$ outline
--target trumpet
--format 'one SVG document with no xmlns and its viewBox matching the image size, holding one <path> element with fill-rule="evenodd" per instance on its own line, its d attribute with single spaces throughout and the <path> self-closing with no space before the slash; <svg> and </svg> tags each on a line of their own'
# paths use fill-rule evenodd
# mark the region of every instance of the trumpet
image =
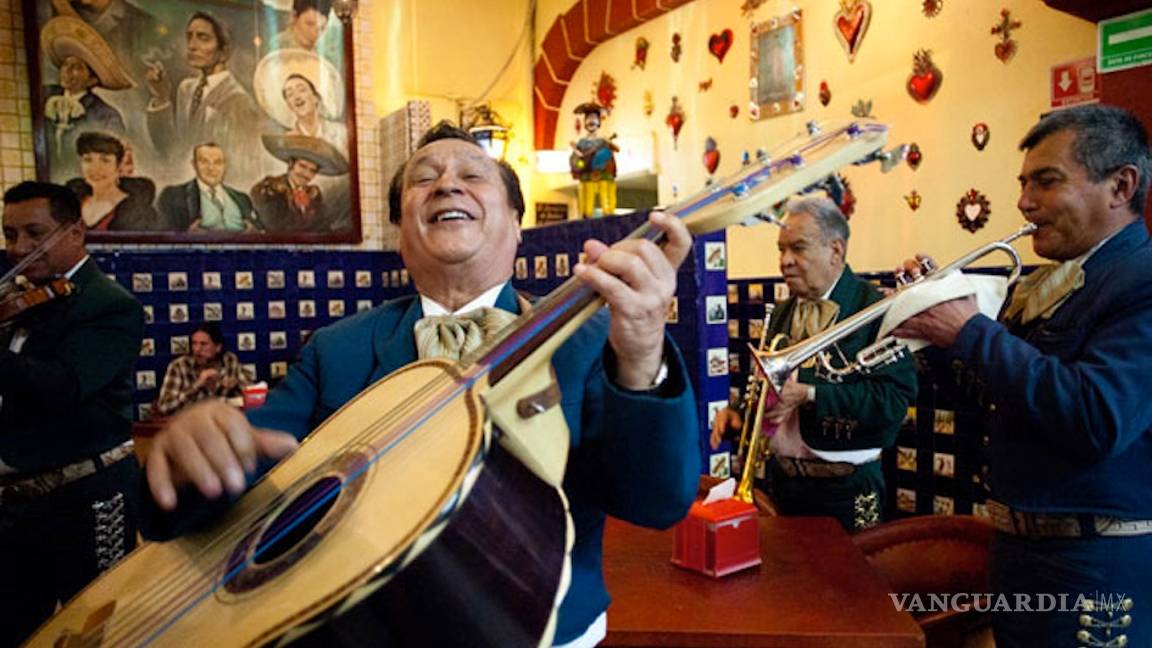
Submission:
<svg viewBox="0 0 1152 648">
<path fill-rule="evenodd" d="M 776 399 L 776 391 L 768 389 L 761 371 L 756 371 L 749 378 L 744 400 L 744 416 L 738 452 L 738 456 L 743 457 L 741 477 L 735 492 L 735 497 L 749 504 L 753 503 L 754 478 L 760 466 L 768 457 L 766 436 L 761 430 L 765 408 L 771 405 L 768 398 Z M 759 342 L 758 351 L 774 352 L 787 341 L 787 336 L 777 333 L 765 348 L 770 317 L 775 305 L 770 303 L 766 308 L 764 323 Z"/>
<path fill-rule="evenodd" d="M 790 374 L 808 359 L 820 354 L 820 362 L 833 378 L 842 378 L 853 373 L 866 372 L 897 361 L 904 355 L 907 345 L 896 337 L 886 337 L 859 351 L 854 360 L 839 368 L 832 367 L 825 350 L 858 330 L 883 317 L 892 306 L 894 294 L 878 301 L 822 332 L 787 348 L 775 351 L 754 350 L 754 356 L 764 377 L 763 382 L 775 392 L 779 392 Z M 1036 230 L 1036 225 L 1029 223 L 1003 239 L 988 243 L 964 255 L 940 269 L 926 267 L 923 276 L 903 287 L 939 280 L 953 271 L 962 269 L 988 254 L 999 251 L 1007 254 L 1012 265 L 1007 281 L 1010 286 L 1019 279 L 1022 269 L 1020 256 L 1010 243 L 1021 237 L 1033 234 Z"/>
</svg>

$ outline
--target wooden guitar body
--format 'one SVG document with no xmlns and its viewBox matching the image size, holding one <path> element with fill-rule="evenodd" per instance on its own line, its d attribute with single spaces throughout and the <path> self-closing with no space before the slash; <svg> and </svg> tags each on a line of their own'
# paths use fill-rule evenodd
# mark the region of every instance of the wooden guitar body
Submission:
<svg viewBox="0 0 1152 648">
<path fill-rule="evenodd" d="M 357 396 L 308 437 L 296 452 L 261 479 L 220 521 L 204 531 L 168 542 L 145 544 L 84 590 L 32 637 L 29 645 L 86 646 L 254 646 L 271 642 L 298 628 L 288 639 L 371 596 L 373 609 L 382 603 L 391 623 L 406 623 L 416 630 L 459 631 L 461 644 L 535 645 L 550 632 L 567 577 L 566 562 L 572 534 L 563 496 L 494 444 L 479 396 L 483 381 L 467 386 L 453 362 L 421 361 L 400 369 Z M 393 631 L 397 646 L 419 637 L 399 624 Z M 493 615 L 487 620 L 468 620 L 468 614 Z M 442 606 L 455 601 L 467 615 Z"/>
</svg>

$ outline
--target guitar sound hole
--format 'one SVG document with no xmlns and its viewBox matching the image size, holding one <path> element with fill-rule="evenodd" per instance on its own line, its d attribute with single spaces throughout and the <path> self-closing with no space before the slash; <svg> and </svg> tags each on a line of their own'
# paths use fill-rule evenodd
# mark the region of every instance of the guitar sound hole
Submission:
<svg viewBox="0 0 1152 648">
<path fill-rule="evenodd" d="M 341 481 L 338 477 L 329 476 L 319 480 L 297 497 L 277 516 L 261 536 L 254 553 L 253 561 L 254 565 L 262 565 L 276 560 L 294 547 L 310 533 L 334 505 L 338 498 Z"/>
</svg>

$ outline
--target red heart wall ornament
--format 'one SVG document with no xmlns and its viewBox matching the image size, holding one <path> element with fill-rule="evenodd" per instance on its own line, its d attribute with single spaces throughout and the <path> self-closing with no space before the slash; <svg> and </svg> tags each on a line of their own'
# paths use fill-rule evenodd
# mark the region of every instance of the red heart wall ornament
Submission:
<svg viewBox="0 0 1152 648">
<path fill-rule="evenodd" d="M 713 148 L 710 150 L 706 150 L 703 155 L 703 162 L 705 167 L 710 175 L 714 175 L 720 160 L 720 153 L 718 149 Z"/>
<path fill-rule="evenodd" d="M 913 72 L 908 78 L 906 86 L 909 95 L 919 103 L 926 103 L 936 95 L 942 82 L 942 73 L 931 60 L 931 51 L 922 49 L 915 53 Z"/>
<path fill-rule="evenodd" d="M 709 52 L 717 58 L 722 63 L 732 44 L 734 36 L 731 29 L 725 29 L 718 34 L 712 34 L 709 39 L 708 44 Z"/>
<path fill-rule="evenodd" d="M 974 232 L 983 227 L 990 216 L 990 202 L 986 196 L 973 187 L 961 197 L 957 204 L 956 215 L 960 226 L 970 232 Z"/>
<path fill-rule="evenodd" d="M 911 143 L 905 157 L 905 161 L 912 170 L 917 170 L 922 160 L 922 153 L 917 143 Z"/>
<path fill-rule="evenodd" d="M 848 54 L 849 62 L 852 62 L 868 29 L 872 13 L 872 8 L 869 0 L 840 0 L 841 9 L 833 16 L 837 39 Z"/>
<path fill-rule="evenodd" d="M 831 94 L 830 89 L 826 81 L 822 80 L 819 87 L 819 100 L 823 106 L 827 106 L 831 99 Z"/>
<path fill-rule="evenodd" d="M 670 128 L 673 138 L 675 150 L 678 142 L 678 136 L 681 130 L 685 120 L 685 115 L 677 97 L 672 97 L 672 104 L 665 119 L 665 123 Z"/>
</svg>

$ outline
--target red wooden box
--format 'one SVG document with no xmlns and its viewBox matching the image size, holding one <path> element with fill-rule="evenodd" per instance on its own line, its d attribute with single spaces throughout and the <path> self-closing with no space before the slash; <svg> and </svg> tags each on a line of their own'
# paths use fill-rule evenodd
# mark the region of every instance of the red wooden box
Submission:
<svg viewBox="0 0 1152 648">
<path fill-rule="evenodd" d="M 699 500 L 693 504 L 686 518 L 674 527 L 675 546 L 672 562 L 678 566 L 697 571 L 716 578 L 760 564 L 758 520 L 756 507 L 736 499 L 727 499 L 705 505 Z"/>
</svg>

